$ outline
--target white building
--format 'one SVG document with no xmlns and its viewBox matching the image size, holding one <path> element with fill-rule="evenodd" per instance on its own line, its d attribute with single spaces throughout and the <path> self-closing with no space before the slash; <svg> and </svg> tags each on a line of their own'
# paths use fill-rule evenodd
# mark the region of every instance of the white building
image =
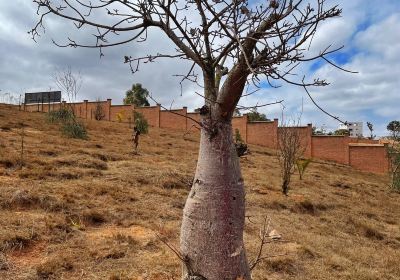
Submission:
<svg viewBox="0 0 400 280">
<path fill-rule="evenodd" d="M 339 129 L 347 129 L 349 132 L 349 136 L 352 137 L 363 137 L 363 122 L 350 122 L 346 124 L 341 123 L 338 128 Z"/>
</svg>

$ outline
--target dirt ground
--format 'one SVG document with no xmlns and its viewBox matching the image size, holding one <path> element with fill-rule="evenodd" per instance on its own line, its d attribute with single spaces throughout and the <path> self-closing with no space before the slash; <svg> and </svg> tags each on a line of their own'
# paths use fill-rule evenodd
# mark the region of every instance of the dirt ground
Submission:
<svg viewBox="0 0 400 280">
<path fill-rule="evenodd" d="M 73 140 L 62 136 L 57 125 L 46 123 L 44 113 L 26 113 L 0 107 L 0 279 L 180 279 L 180 261 L 160 239 L 159 235 L 173 246 L 178 247 L 182 209 L 193 177 L 197 158 L 198 133 L 186 135 L 181 131 L 150 128 L 150 134 L 142 136 L 138 154 L 132 154 L 131 131 L 127 124 L 91 121 L 86 122 L 89 140 Z M 259 245 L 258 235 L 265 216 L 270 220 L 270 228 L 278 232 L 283 238 L 265 245 L 264 258 L 253 271 L 253 279 L 352 279 L 361 280 L 384 279 L 400 279 L 400 195 L 389 191 L 387 177 L 356 171 L 348 167 L 325 162 L 311 162 L 302 181 L 295 175 L 287 198 L 280 191 L 279 167 L 273 151 L 257 146 L 250 146 L 252 154 L 240 159 L 246 186 L 247 215 L 245 234 L 247 254 L 251 261 L 256 256 Z M 24 144 L 23 165 L 20 169 L 22 137 Z"/>
</svg>

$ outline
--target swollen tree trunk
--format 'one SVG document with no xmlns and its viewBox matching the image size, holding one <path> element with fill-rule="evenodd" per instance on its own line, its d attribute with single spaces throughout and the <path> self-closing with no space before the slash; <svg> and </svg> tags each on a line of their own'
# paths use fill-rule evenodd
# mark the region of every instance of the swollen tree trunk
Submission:
<svg viewBox="0 0 400 280">
<path fill-rule="evenodd" d="M 185 205 L 181 230 L 181 252 L 185 261 L 182 280 L 193 279 L 222 280 L 251 279 L 243 241 L 243 234 L 245 215 L 245 202 L 244 185 L 237 156 L 233 142 L 231 120 L 214 123 L 212 131 L 203 128 L 201 132 L 200 148 L 196 172 L 193 185 Z"/>
</svg>

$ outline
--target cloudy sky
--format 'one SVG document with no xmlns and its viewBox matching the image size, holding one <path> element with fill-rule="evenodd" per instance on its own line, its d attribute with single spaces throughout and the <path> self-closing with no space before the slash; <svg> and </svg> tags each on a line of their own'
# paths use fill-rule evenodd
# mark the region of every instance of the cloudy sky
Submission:
<svg viewBox="0 0 400 280">
<path fill-rule="evenodd" d="M 183 73 L 189 66 L 182 61 L 169 60 L 143 65 L 138 73 L 132 75 L 128 66 L 122 62 L 125 55 L 143 55 L 171 49 L 171 45 L 165 37 L 155 32 L 150 33 L 149 40 L 144 44 L 133 44 L 104 49 L 105 56 L 100 59 L 98 50 L 74 48 L 59 48 L 52 44 L 52 38 L 62 43 L 69 35 L 84 41 L 92 37 L 90 32 L 76 32 L 72 23 L 52 18 L 45 22 L 46 31 L 35 43 L 27 32 L 35 25 L 37 18 L 35 5 L 29 0 L 0 1 L 0 103 L 5 93 L 11 93 L 17 96 L 24 92 L 40 91 L 57 89 L 52 76 L 57 70 L 70 66 L 76 71 L 80 71 L 83 78 L 83 83 L 78 99 L 113 98 L 113 104 L 120 104 L 126 91 L 134 83 L 141 83 L 166 107 L 177 107 L 186 106 L 190 109 L 202 107 L 202 99 L 193 93 L 198 89 L 195 85 L 185 84 L 181 93 L 178 78 L 172 75 Z M 334 115 L 348 121 L 364 121 L 364 135 L 367 135 L 366 121 L 373 122 L 376 135 L 385 135 L 387 122 L 400 118 L 400 0 L 327 0 L 330 5 L 339 4 L 343 11 L 342 17 L 330 21 L 321 25 L 313 44 L 312 51 L 320 50 L 331 44 L 345 47 L 341 52 L 331 56 L 334 61 L 345 68 L 357 71 L 358 75 L 340 71 L 320 61 L 302 67 L 301 72 L 310 78 L 319 77 L 331 82 L 329 86 L 310 90 L 319 105 Z M 311 102 L 303 90 L 282 83 L 279 89 L 266 88 L 240 101 L 240 105 L 251 105 L 271 102 L 284 99 L 285 115 L 295 115 L 302 111 L 302 123 L 312 123 L 318 127 L 324 126 L 328 130 L 337 129 L 338 123 L 319 111 Z M 283 110 L 279 105 L 258 109 L 270 118 L 280 118 Z"/>
</svg>

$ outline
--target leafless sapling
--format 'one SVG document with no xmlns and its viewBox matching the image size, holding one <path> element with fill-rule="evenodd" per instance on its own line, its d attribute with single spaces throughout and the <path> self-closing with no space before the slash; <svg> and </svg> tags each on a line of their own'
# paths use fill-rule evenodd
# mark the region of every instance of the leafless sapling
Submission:
<svg viewBox="0 0 400 280">
<path fill-rule="evenodd" d="M 287 195 L 288 193 L 292 175 L 297 162 L 303 155 L 305 150 L 304 143 L 302 143 L 302 136 L 299 127 L 300 122 L 298 118 L 298 121 L 283 121 L 282 119 L 281 125 L 278 130 L 278 148 L 277 152 L 278 160 L 280 164 L 282 184 L 282 190 L 283 194 Z"/>
</svg>

